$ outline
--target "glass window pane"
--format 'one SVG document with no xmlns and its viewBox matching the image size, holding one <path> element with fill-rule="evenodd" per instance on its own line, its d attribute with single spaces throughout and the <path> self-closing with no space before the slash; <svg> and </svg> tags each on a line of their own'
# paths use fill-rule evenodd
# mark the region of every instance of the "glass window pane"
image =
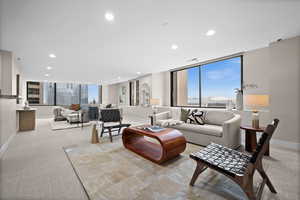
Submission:
<svg viewBox="0 0 300 200">
<path fill-rule="evenodd" d="M 229 59 L 203 65 L 201 67 L 201 107 L 226 107 L 227 104 L 231 103 L 235 106 L 235 95 L 234 88 L 241 88 L 241 57 L 237 57 Z"/>
<path fill-rule="evenodd" d="M 57 83 L 56 86 L 56 100 L 57 105 L 64 105 L 79 104 L 79 89 L 80 85 L 79 84 L 69 83 Z"/>
<path fill-rule="evenodd" d="M 99 100 L 99 90 L 98 85 L 88 85 L 88 103 L 91 104 L 98 104 Z"/>
<path fill-rule="evenodd" d="M 87 104 L 89 103 L 88 96 L 88 85 L 84 84 L 81 84 L 81 102 L 79 103 L 83 104 Z"/>
<path fill-rule="evenodd" d="M 54 83 L 48 82 L 44 82 L 43 85 L 42 94 L 43 92 L 43 104 L 46 105 L 54 105 L 54 94 L 55 88 Z"/>
<path fill-rule="evenodd" d="M 173 96 L 172 100 L 174 106 L 199 106 L 199 67 L 193 67 L 195 68 L 190 68 L 185 70 L 181 70 L 176 72 L 173 72 L 173 89 L 172 87 L 173 92 Z"/>
</svg>

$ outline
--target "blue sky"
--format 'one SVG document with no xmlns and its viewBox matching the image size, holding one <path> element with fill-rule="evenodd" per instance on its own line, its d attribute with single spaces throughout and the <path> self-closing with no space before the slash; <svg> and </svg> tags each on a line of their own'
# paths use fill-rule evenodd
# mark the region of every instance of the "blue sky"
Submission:
<svg viewBox="0 0 300 200">
<path fill-rule="evenodd" d="M 98 101 L 98 85 L 88 85 L 88 102 L 94 101 L 92 100 L 95 99 L 97 103 Z"/>
<path fill-rule="evenodd" d="M 239 57 L 229 59 L 225 60 L 204 65 L 199 68 L 198 67 L 188 69 L 188 94 L 189 98 L 195 98 L 199 97 L 199 69 L 201 70 L 201 75 L 202 95 L 203 97 L 214 96 L 223 97 L 227 97 L 231 98 L 235 95 L 234 90 L 235 88 L 239 88 L 241 83 L 241 66 L 240 68 L 241 62 L 241 58 Z"/>
</svg>

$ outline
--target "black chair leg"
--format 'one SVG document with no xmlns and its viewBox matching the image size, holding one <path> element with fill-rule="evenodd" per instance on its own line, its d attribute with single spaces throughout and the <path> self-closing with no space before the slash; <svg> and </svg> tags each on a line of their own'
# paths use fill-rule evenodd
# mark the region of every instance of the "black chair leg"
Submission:
<svg viewBox="0 0 300 200">
<path fill-rule="evenodd" d="M 107 129 L 109 130 L 110 141 L 113 142 L 112 137 L 112 135 L 111 128 Z"/>
<path fill-rule="evenodd" d="M 102 137 L 104 132 L 104 129 L 103 126 L 101 132 L 100 137 Z"/>
<path fill-rule="evenodd" d="M 119 135 L 121 131 L 121 126 L 118 130 L 118 135 Z"/>
</svg>

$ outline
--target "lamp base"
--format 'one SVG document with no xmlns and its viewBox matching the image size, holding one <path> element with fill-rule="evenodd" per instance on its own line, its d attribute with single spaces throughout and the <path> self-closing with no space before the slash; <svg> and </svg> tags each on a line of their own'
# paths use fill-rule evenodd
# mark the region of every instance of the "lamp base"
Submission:
<svg viewBox="0 0 300 200">
<path fill-rule="evenodd" d="M 256 111 L 255 110 L 252 114 L 252 127 L 258 129 L 259 127 L 259 113 Z"/>
</svg>

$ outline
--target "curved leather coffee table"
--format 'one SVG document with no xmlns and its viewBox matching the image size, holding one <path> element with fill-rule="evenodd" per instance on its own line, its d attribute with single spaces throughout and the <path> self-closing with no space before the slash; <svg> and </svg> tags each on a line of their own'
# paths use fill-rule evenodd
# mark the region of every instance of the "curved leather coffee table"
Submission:
<svg viewBox="0 0 300 200">
<path fill-rule="evenodd" d="M 186 146 L 186 140 L 182 133 L 175 129 L 167 128 L 162 131 L 158 132 L 153 132 L 144 130 L 140 128 L 134 127 L 124 129 L 122 137 L 124 147 L 142 156 L 147 159 L 156 163 L 160 164 L 177 156 L 185 150 Z M 158 140 L 159 144 L 151 142 L 146 140 L 144 136 L 145 136 Z"/>
</svg>

